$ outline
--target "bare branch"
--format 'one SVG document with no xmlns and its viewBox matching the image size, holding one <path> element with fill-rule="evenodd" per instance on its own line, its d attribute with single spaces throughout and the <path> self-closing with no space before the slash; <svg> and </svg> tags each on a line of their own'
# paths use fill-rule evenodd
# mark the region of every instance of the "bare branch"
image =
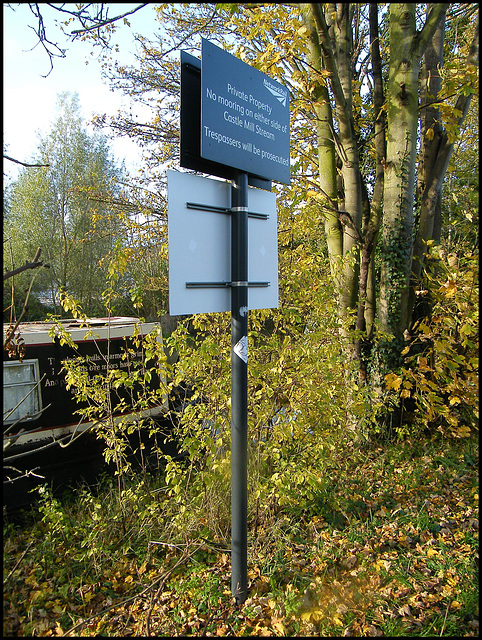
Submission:
<svg viewBox="0 0 482 640">
<path fill-rule="evenodd" d="M 31 168 L 35 168 L 48 167 L 51 165 L 49 164 L 34 164 L 26 163 L 10 157 L 4 154 L 3 157 L 8 160 L 26 167 Z"/>
<path fill-rule="evenodd" d="M 127 12 L 114 18 L 102 20 L 98 22 L 90 27 L 72 31 L 71 35 L 75 36 L 78 35 L 95 30 L 124 18 L 129 15 L 132 15 L 149 4 L 145 3 L 140 5 L 134 9 Z M 76 14 L 74 11 L 72 15 Z"/>
<path fill-rule="evenodd" d="M 36 26 L 27 25 L 33 30 L 39 40 L 32 49 L 36 47 L 40 44 L 42 46 L 49 57 L 50 67 L 49 71 L 41 77 L 46 77 L 53 71 L 53 58 L 65 58 L 67 49 L 48 39 L 44 17 L 42 13 L 46 6 L 59 13 L 66 14 L 80 23 L 81 28 L 75 30 L 68 34 L 74 40 L 78 36 L 91 31 L 98 30 L 104 27 L 135 13 L 149 4 L 144 3 L 129 11 L 111 18 L 107 17 L 109 9 L 111 5 L 107 3 L 94 4 L 90 3 L 86 4 L 73 4 L 63 3 L 59 5 L 52 3 L 28 3 L 29 9 L 37 21 Z M 108 46 L 108 41 L 102 38 L 103 45 Z M 72 6 L 74 10 L 67 9 Z M 88 12 L 92 9 L 92 15 Z"/>
<path fill-rule="evenodd" d="M 21 312 L 19 317 L 14 327 L 9 330 L 8 334 L 5 339 L 4 344 L 4 348 L 7 348 L 7 346 L 14 335 L 22 319 L 26 312 L 29 298 L 34 281 L 38 271 L 32 275 L 29 287 L 27 291 Z M 40 257 L 41 251 L 40 246 L 36 252 L 33 263 L 38 263 Z M 4 275 L 4 281 L 8 277 L 12 277 L 7 274 Z M 40 264 L 35 265 L 40 267 Z M 49 264 L 44 266 L 49 267 Z M 34 267 L 26 267 L 29 268 L 36 268 Z"/>
<path fill-rule="evenodd" d="M 354 231 L 354 237 L 361 245 L 363 242 L 363 238 L 350 213 L 345 211 L 337 211 L 338 216 L 341 224 L 348 227 Z"/>
<path fill-rule="evenodd" d="M 42 14 L 38 3 L 29 3 L 29 7 L 32 13 L 38 19 L 37 29 L 29 25 L 29 27 L 34 31 L 38 38 L 38 41 L 31 50 L 41 44 L 45 51 L 49 57 L 50 65 L 49 71 L 41 77 L 47 77 L 53 69 L 53 57 L 66 58 L 66 49 L 62 49 L 59 45 L 48 40 Z M 49 47 L 53 47 L 52 51 Z"/>
<path fill-rule="evenodd" d="M 20 564 L 30 548 L 33 544 L 34 544 L 35 540 L 31 540 L 17 562 L 9 573 L 7 577 L 4 579 L 3 584 L 5 586 L 11 576 L 15 571 Z M 20 476 L 23 477 L 25 476 Z"/>
<path fill-rule="evenodd" d="M 431 39 L 435 31 L 440 20 L 443 20 L 450 3 L 433 3 L 428 14 L 422 30 L 415 35 L 412 47 L 413 50 L 416 55 L 420 55 L 420 53 L 426 45 Z"/>
<path fill-rule="evenodd" d="M 32 455 L 57 445 L 63 448 L 66 448 L 85 434 L 89 432 L 90 429 L 100 423 L 100 420 L 89 426 L 89 428 L 83 431 L 76 432 L 82 421 L 81 419 L 72 433 L 68 433 L 58 438 L 53 435 L 51 436 L 52 440 L 43 445 L 33 449 L 29 449 L 20 453 L 4 456 L 4 462 L 10 462 L 14 460 Z M 11 437 L 16 438 L 21 435 L 24 435 L 29 432 L 24 432 Z M 47 409 L 52 405 L 48 405 Z"/>
<path fill-rule="evenodd" d="M 42 249 L 38 248 L 36 253 L 32 262 L 27 262 L 23 265 L 13 270 L 5 272 L 3 276 L 3 281 L 4 281 L 26 270 L 30 269 L 34 269 L 39 267 L 44 266 L 49 269 L 50 265 L 44 263 L 40 260 L 41 250 Z"/>
<path fill-rule="evenodd" d="M 4 414 L 3 419 L 4 422 L 16 411 L 25 400 L 37 390 L 38 390 L 42 382 L 46 376 L 45 372 L 37 383 L 15 406 Z M 3 436 L 7 436 L 9 431 L 14 428 L 20 423 L 26 419 L 34 417 L 28 413 L 16 420 L 10 425 L 8 425 L 4 431 Z M 34 415 L 35 417 L 39 416 L 51 405 L 48 405 Z M 11 436 L 13 442 L 18 438 L 19 434 L 15 434 L 14 436 Z"/>
</svg>

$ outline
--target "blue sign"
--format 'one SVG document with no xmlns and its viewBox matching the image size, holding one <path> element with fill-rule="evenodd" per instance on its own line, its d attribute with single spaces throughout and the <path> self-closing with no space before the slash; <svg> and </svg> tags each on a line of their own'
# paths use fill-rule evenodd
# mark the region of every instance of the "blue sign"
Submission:
<svg viewBox="0 0 482 640">
<path fill-rule="evenodd" d="M 201 157 L 263 178 L 288 184 L 290 180 L 290 137 L 289 92 L 284 86 L 230 54 L 203 39 L 202 44 L 201 75 Z"/>
</svg>

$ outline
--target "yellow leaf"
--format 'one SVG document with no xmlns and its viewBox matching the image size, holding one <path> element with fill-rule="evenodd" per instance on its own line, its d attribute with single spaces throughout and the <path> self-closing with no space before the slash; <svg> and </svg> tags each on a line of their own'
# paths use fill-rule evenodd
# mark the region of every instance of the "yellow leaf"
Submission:
<svg viewBox="0 0 482 640">
<path fill-rule="evenodd" d="M 139 569 L 138 568 L 138 573 L 141 575 L 146 571 L 147 563 L 148 562 L 144 561 Z"/>
<path fill-rule="evenodd" d="M 248 574 L 247 572 L 248 578 L 253 579 L 259 576 L 260 575 L 260 571 L 258 567 L 256 565 L 255 567 L 248 569 Z"/>
<path fill-rule="evenodd" d="M 450 267 L 454 267 L 457 265 L 458 261 L 458 259 L 456 255 L 454 254 L 450 254 L 447 258 L 448 263 Z"/>
<path fill-rule="evenodd" d="M 427 557 L 431 558 L 432 557 L 437 556 L 439 555 L 437 550 L 433 549 L 434 548 L 429 548 L 426 553 Z"/>
<path fill-rule="evenodd" d="M 133 577 L 132 575 L 128 575 L 127 577 L 126 575 L 125 582 L 127 583 L 131 583 L 133 581 Z"/>
<path fill-rule="evenodd" d="M 271 636 L 272 634 L 269 628 L 262 626 L 261 628 L 259 624 L 260 623 L 256 624 L 255 631 L 256 631 L 258 635 L 266 637 Z"/>
<path fill-rule="evenodd" d="M 455 282 L 451 279 L 450 279 L 443 285 L 442 289 L 445 288 L 445 295 L 447 298 L 452 297 L 454 296 L 457 290 L 457 286 Z"/>
<path fill-rule="evenodd" d="M 391 388 L 397 391 L 398 391 L 400 387 L 402 382 L 402 378 L 394 373 L 390 373 L 385 376 L 385 378 L 387 389 L 391 389 Z"/>
<path fill-rule="evenodd" d="M 221 625 L 221 626 L 217 628 L 216 633 L 217 636 L 224 636 L 227 630 L 227 626 L 225 625 Z"/>
<path fill-rule="evenodd" d="M 276 622 L 272 625 L 281 635 L 285 635 L 286 631 L 284 625 L 280 622 Z"/>
</svg>

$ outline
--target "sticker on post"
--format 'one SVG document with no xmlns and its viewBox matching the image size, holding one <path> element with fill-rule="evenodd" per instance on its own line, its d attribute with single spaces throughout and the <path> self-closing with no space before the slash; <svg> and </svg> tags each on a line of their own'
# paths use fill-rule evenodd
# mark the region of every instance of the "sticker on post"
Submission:
<svg viewBox="0 0 482 640">
<path fill-rule="evenodd" d="M 237 343 L 233 348 L 235 354 L 242 360 L 247 364 L 248 360 L 248 340 L 247 336 L 243 336 Z"/>
</svg>

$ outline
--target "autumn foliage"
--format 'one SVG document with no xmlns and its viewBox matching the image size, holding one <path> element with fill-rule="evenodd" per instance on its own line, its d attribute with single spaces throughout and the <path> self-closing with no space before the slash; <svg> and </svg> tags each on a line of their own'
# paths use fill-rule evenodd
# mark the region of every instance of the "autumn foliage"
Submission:
<svg viewBox="0 0 482 640">
<path fill-rule="evenodd" d="M 250 521 L 248 566 L 249 590 L 247 602 L 239 609 L 231 603 L 229 541 L 216 535 L 212 514 L 221 496 L 211 496 L 210 511 L 198 512 L 195 504 L 174 522 L 175 506 L 161 477 L 134 483 L 122 494 L 128 534 L 124 536 L 112 481 L 97 492 L 84 488 L 74 500 L 57 500 L 46 490 L 40 497 L 37 517 L 21 527 L 4 523 L 4 632 L 5 636 L 128 635 L 285 636 L 478 635 L 477 557 L 478 541 L 478 491 L 476 442 L 466 439 L 456 446 L 440 439 L 431 444 L 378 448 L 362 452 L 341 446 L 327 455 L 322 484 L 310 509 L 299 513 L 286 507 Z"/>
</svg>

